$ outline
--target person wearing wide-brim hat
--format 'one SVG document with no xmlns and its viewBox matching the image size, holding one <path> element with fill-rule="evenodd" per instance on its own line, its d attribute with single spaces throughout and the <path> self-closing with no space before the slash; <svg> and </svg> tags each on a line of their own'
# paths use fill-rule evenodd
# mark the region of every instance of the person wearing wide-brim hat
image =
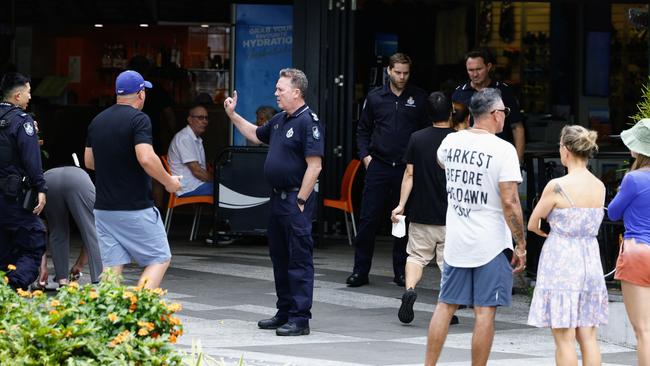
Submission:
<svg viewBox="0 0 650 366">
<path fill-rule="evenodd" d="M 624 176 L 619 191 L 608 207 L 608 215 L 611 220 L 618 220 L 623 219 L 625 228 L 624 240 L 621 245 L 616 267 L 616 274 L 615 278 L 621 281 L 624 301 L 629 319 L 633 326 L 637 341 L 638 365 L 650 365 L 650 311 L 647 305 L 650 301 L 650 218 L 650 161 L 650 119 L 642 119 L 631 128 L 622 132 L 621 137 L 624 143 L 630 150 L 632 156 L 635 160 L 630 169 Z"/>
</svg>

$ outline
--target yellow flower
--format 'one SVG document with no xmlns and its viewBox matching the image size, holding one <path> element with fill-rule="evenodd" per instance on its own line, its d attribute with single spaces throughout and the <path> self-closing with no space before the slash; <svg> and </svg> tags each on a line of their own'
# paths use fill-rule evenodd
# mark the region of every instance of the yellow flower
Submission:
<svg viewBox="0 0 650 366">
<path fill-rule="evenodd" d="M 43 295 L 43 291 L 39 290 L 36 290 L 32 292 L 32 296 L 35 297 Z"/>
<path fill-rule="evenodd" d="M 58 311 L 53 309 L 54 310 L 50 310 L 49 314 L 52 315 L 57 315 L 58 313 Z"/>
<path fill-rule="evenodd" d="M 173 325 L 180 325 L 181 323 L 180 319 L 176 317 L 171 317 L 170 315 L 169 319 L 169 323 Z"/>
<path fill-rule="evenodd" d="M 149 334 L 149 331 L 148 330 L 144 328 L 141 328 L 139 329 L 137 334 L 140 336 L 145 336 Z"/>
<path fill-rule="evenodd" d="M 65 334 L 64 337 L 68 338 L 69 337 L 73 334 L 72 333 L 69 329 Z"/>
<path fill-rule="evenodd" d="M 23 289 L 19 288 L 16 290 L 18 295 L 22 297 L 28 298 L 32 296 L 31 292 L 22 290 Z"/>
<path fill-rule="evenodd" d="M 96 299 L 100 296 L 99 295 L 96 291 L 91 291 L 89 294 L 89 298 L 92 299 Z"/>
<path fill-rule="evenodd" d="M 79 286 L 78 282 L 74 281 L 73 281 L 69 283 L 68 286 L 69 287 L 76 289 L 80 287 Z"/>
<path fill-rule="evenodd" d="M 60 306 L 60 302 L 57 300 L 55 299 L 50 302 L 50 306 L 55 307 L 56 307 Z"/>
<path fill-rule="evenodd" d="M 130 297 L 131 304 L 136 304 L 138 300 L 137 296 L 134 295 Z"/>
<path fill-rule="evenodd" d="M 125 291 L 123 294 L 123 298 L 126 299 L 130 298 L 135 295 L 133 293 L 129 291 Z"/>
<path fill-rule="evenodd" d="M 0 334 L 6 334 L 6 330 L 2 329 L 0 329 Z"/>
<path fill-rule="evenodd" d="M 170 343 L 175 344 L 177 340 L 177 337 L 174 335 L 170 335 L 169 339 Z"/>
<path fill-rule="evenodd" d="M 134 312 L 137 308 L 137 305 L 133 303 L 129 306 L 129 311 L 130 313 Z"/>
<path fill-rule="evenodd" d="M 77 319 L 73 322 L 76 324 L 80 325 L 84 323 L 84 320 L 82 319 Z"/>
<path fill-rule="evenodd" d="M 172 303 L 171 305 L 167 306 L 167 310 L 174 313 L 179 311 L 182 310 L 182 305 L 178 303 Z"/>
<path fill-rule="evenodd" d="M 118 344 L 122 343 L 130 334 L 130 332 L 129 330 L 125 330 L 116 336 L 109 344 L 109 345 L 113 347 Z"/>
<path fill-rule="evenodd" d="M 138 326 L 145 328 L 146 328 L 149 330 L 153 330 L 155 326 L 154 325 L 152 322 L 138 321 Z"/>
<path fill-rule="evenodd" d="M 117 315 L 115 313 L 111 313 L 108 316 L 108 318 L 111 322 L 115 323 L 119 319 Z"/>
<path fill-rule="evenodd" d="M 160 296 L 164 296 L 167 292 L 167 291 L 160 288 L 155 288 L 157 289 L 153 289 L 152 292 Z"/>
<path fill-rule="evenodd" d="M 7 267 L 8 270 L 11 271 L 16 270 L 16 266 L 12 264 L 9 264 Z"/>
</svg>

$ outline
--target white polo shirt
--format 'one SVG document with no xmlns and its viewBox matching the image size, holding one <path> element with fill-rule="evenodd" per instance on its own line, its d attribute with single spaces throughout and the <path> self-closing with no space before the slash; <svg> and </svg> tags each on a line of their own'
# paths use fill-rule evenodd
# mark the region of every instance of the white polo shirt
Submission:
<svg viewBox="0 0 650 366">
<path fill-rule="evenodd" d="M 175 193 L 178 196 L 192 191 L 199 187 L 204 182 L 194 176 L 189 168 L 185 164 L 192 162 L 198 162 L 202 169 L 206 169 L 205 153 L 201 138 L 195 135 L 189 125 L 177 133 L 174 137 L 169 147 L 168 154 L 168 160 L 172 175 L 182 175 L 181 189 Z"/>
</svg>

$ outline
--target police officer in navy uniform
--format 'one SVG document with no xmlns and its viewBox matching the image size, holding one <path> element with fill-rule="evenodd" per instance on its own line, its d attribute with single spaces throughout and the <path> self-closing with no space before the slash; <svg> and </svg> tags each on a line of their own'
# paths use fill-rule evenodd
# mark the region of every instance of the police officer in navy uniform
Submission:
<svg viewBox="0 0 650 366">
<path fill-rule="evenodd" d="M 271 217 L 267 234 L 273 266 L 277 299 L 277 311 L 276 316 L 257 322 L 260 329 L 275 329 L 278 336 L 297 336 L 310 334 L 309 321 L 311 314 L 314 275 L 313 258 L 312 220 L 317 204 L 313 189 L 321 170 L 324 153 L 324 133 L 322 125 L 317 116 L 304 102 L 308 84 L 305 74 L 297 69 L 282 69 L 279 74 L 275 94 L 278 105 L 283 112 L 277 114 L 265 124 L 259 127 L 245 119 L 235 112 L 237 93 L 224 101 L 224 108 L 231 121 L 247 139 L 256 144 L 264 143 L 270 145 L 264 168 L 264 174 L 273 190 L 270 201 Z"/>
<path fill-rule="evenodd" d="M 2 101 L 0 105 L 0 270 L 6 271 L 10 287 L 26 289 L 38 277 L 40 261 L 46 247 L 46 231 L 43 223 L 38 216 L 45 206 L 47 189 L 43 175 L 38 137 L 35 122 L 25 111 L 31 97 L 30 79 L 18 73 L 8 73 L 2 79 L 0 86 Z M 38 192 L 35 208 L 28 202 L 24 203 L 26 194 L 30 190 Z"/>
<path fill-rule="evenodd" d="M 515 146 L 520 164 L 523 164 L 523 159 L 525 147 L 525 134 L 523 120 L 518 101 L 510 87 L 506 83 L 492 79 L 490 75 L 493 66 L 491 54 L 485 49 L 479 49 L 467 53 L 465 57 L 465 62 L 468 75 L 469 81 L 457 87 L 452 95 L 452 101 L 460 103 L 468 107 L 471 99 L 475 92 L 485 88 L 494 88 L 500 90 L 503 102 L 509 111 L 506 115 L 503 131 L 497 134 L 497 136 L 509 142 Z M 473 125 L 473 120 L 471 120 L 469 125 Z"/>
<path fill-rule="evenodd" d="M 408 83 L 410 73 L 411 59 L 406 55 L 398 52 L 390 57 L 387 71 L 390 81 L 385 85 L 372 90 L 368 93 L 357 129 L 357 143 L 360 157 L 366 168 L 365 186 L 363 192 L 359 230 L 355 242 L 355 258 L 353 272 L 347 279 L 346 283 L 352 288 L 367 284 L 374 251 L 375 237 L 380 217 L 389 217 L 381 215 L 387 207 L 396 207 L 399 201 L 401 183 L 405 168 L 403 158 L 411 133 L 430 125 L 426 113 L 426 92 Z M 406 249 L 407 238 L 394 238 L 393 251 L 394 282 L 400 286 L 404 287 L 404 277 L 407 254 Z"/>
</svg>

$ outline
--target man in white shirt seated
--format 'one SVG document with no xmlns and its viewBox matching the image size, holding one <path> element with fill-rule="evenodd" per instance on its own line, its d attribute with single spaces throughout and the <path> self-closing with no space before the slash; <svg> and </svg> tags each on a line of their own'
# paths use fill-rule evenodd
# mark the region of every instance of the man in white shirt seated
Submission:
<svg viewBox="0 0 650 366">
<path fill-rule="evenodd" d="M 182 188 L 175 193 L 179 197 L 183 197 L 213 194 L 213 175 L 207 169 L 204 149 L 201 136 L 205 131 L 209 122 L 207 109 L 200 105 L 190 108 L 187 119 L 188 125 L 177 133 L 174 137 L 170 145 L 168 152 L 168 160 L 172 174 L 182 176 L 181 182 Z"/>
</svg>

